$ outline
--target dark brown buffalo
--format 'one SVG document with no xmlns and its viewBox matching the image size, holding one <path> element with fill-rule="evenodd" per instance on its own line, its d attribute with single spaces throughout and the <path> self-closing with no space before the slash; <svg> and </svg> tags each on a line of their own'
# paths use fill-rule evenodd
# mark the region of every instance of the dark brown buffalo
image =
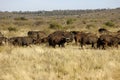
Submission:
<svg viewBox="0 0 120 80">
<path fill-rule="evenodd" d="M 74 39 L 74 34 L 70 32 L 64 32 L 63 36 L 67 39 L 67 43 L 72 42 Z"/>
<path fill-rule="evenodd" d="M 74 34 L 74 37 L 76 45 L 78 44 L 82 37 L 83 36 L 90 34 L 88 33 L 82 32 L 78 32 Z"/>
<path fill-rule="evenodd" d="M 109 32 L 108 30 L 104 28 L 100 28 L 99 30 L 98 28 L 98 32 L 101 34 L 105 34 Z"/>
<path fill-rule="evenodd" d="M 34 44 L 35 42 L 36 41 L 32 38 L 27 36 L 23 37 L 14 37 L 9 39 L 9 42 L 14 45 L 21 46 L 29 46 L 30 44 Z"/>
<path fill-rule="evenodd" d="M 82 32 L 76 32 L 78 33 L 74 33 L 74 38 L 76 45 L 78 44 L 81 38 L 81 34 L 82 35 L 86 34 Z"/>
<path fill-rule="evenodd" d="M 97 47 L 94 45 L 97 44 L 98 37 L 94 34 L 90 33 L 85 33 L 87 34 L 82 35 L 82 36 L 80 43 L 82 48 L 84 46 L 82 45 L 91 44 L 92 45 L 92 49 L 93 48 Z"/>
<path fill-rule="evenodd" d="M 45 37 L 41 39 L 41 43 L 47 43 L 48 41 L 48 37 Z"/>
<path fill-rule="evenodd" d="M 33 37 L 38 39 L 41 38 L 39 39 L 46 37 L 46 33 L 43 31 L 29 31 L 28 34 L 29 37 Z"/>
<path fill-rule="evenodd" d="M 120 30 L 118 30 L 117 33 L 120 33 Z"/>
<path fill-rule="evenodd" d="M 90 33 L 79 32 L 79 33 L 75 35 L 75 41 L 77 45 L 78 41 L 83 49 L 83 45 L 90 44 L 91 44 L 93 48 L 95 48 L 95 44 L 97 44 L 98 37 L 94 34 Z"/>
<path fill-rule="evenodd" d="M 52 37 L 57 36 L 64 36 L 67 40 L 68 38 L 68 42 L 72 42 L 74 38 L 74 36 L 72 32 L 62 31 L 56 31 L 54 32 L 47 37 L 49 37 L 54 36 Z"/>
<path fill-rule="evenodd" d="M 113 46 L 118 47 L 119 39 L 118 37 L 114 35 L 108 35 L 110 34 L 106 35 L 101 35 L 98 40 L 97 43 L 97 47 L 99 48 L 103 47 L 101 48 L 104 49 L 108 46 L 111 46 L 109 47 Z"/>
<path fill-rule="evenodd" d="M 75 35 L 81 32 L 79 31 L 71 31 L 71 33 L 73 33 Z"/>
<path fill-rule="evenodd" d="M 19 37 L 12 37 L 8 39 L 8 43 L 10 44 L 14 44 L 12 43 Z"/>
<path fill-rule="evenodd" d="M 64 47 L 65 42 L 67 42 L 67 39 L 63 36 L 53 36 L 55 37 L 51 37 L 48 39 L 49 45 L 50 46 L 51 46 L 55 48 L 56 45 L 60 45 L 58 46 L 61 47 L 59 46 Z"/>
<path fill-rule="evenodd" d="M 8 39 L 5 37 L 0 37 L 0 45 L 2 45 L 6 43 L 7 43 Z"/>
<path fill-rule="evenodd" d="M 120 43 L 120 33 L 119 32 L 114 35 L 115 36 L 118 38 L 119 38 L 119 45 Z"/>
<path fill-rule="evenodd" d="M 47 43 L 48 41 L 48 37 L 43 37 L 45 38 L 40 39 L 42 38 L 34 39 L 34 44 L 36 44 Z"/>
<path fill-rule="evenodd" d="M 113 35 L 120 34 L 120 31 L 114 32 L 112 32 L 106 29 L 102 28 L 101 28 L 97 31 L 102 35 Z"/>
<path fill-rule="evenodd" d="M 59 46 L 65 47 L 64 46 L 65 42 L 72 42 L 74 37 L 73 38 L 73 34 L 69 32 L 61 31 L 57 31 L 53 32 L 53 33 L 49 35 L 47 39 L 48 39 L 49 45 L 55 47 L 57 43 Z"/>
</svg>

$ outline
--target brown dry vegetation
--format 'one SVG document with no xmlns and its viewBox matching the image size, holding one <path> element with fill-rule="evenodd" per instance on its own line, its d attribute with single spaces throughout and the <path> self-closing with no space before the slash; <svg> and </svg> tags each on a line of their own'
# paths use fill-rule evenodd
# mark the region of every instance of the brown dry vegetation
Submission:
<svg viewBox="0 0 120 80">
<path fill-rule="evenodd" d="M 8 46 L 4 46 L 0 47 L 0 79 L 3 80 L 119 80 L 120 78 L 120 51 L 117 49 L 100 50 L 88 49 L 79 49 L 79 47 L 75 46 L 66 46 L 66 48 L 56 48 L 56 49 L 49 47 L 44 46 L 46 45 L 36 46 L 32 45 L 34 46 L 28 47 L 20 47 Z"/>
<path fill-rule="evenodd" d="M 72 45 L 66 45 L 66 47 L 65 48 L 61 48 L 57 47 L 55 49 L 51 47 L 50 47 L 46 44 L 37 45 L 33 45 L 26 47 L 21 47 L 9 45 L 5 44 L 7 45 L 1 46 L 0 47 L 0 80 L 120 80 L 120 48 L 116 49 L 117 48 L 109 48 L 105 50 L 93 49 L 88 48 L 80 49 L 80 46 Z M 16 20 L 16 18 L 1 18 L 0 21 L 0 31 L 7 37 L 19 36 L 23 36 L 27 35 L 27 31 L 32 30 L 43 30 L 48 34 L 56 30 L 64 30 L 71 31 L 73 30 L 90 32 L 97 33 L 97 30 L 102 27 L 107 29 L 113 32 L 120 30 L 120 13 L 119 15 L 120 10 L 107 11 L 102 12 L 88 13 L 76 16 L 38 16 L 33 18 L 25 17 L 27 19 L 23 20 Z M 53 23 L 58 24 L 59 28 L 50 28 L 50 24 L 55 24 Z"/>
</svg>

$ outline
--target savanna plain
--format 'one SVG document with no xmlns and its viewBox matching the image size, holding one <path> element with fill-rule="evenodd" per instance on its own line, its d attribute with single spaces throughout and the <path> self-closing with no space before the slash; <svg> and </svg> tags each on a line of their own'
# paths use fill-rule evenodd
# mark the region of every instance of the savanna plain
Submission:
<svg viewBox="0 0 120 80">
<path fill-rule="evenodd" d="M 56 46 L 56 48 L 50 47 L 47 43 L 43 43 L 38 45 L 22 46 L 14 46 L 10 44 L 5 44 L 0 46 L 0 80 L 120 80 L 120 45 L 119 48 L 113 47 L 109 47 L 105 50 L 101 49 L 94 49 L 90 47 L 92 46 L 86 46 L 82 49 L 79 45 L 75 45 L 75 44 L 74 40 L 72 43 L 66 44 L 65 43 L 65 47 L 60 47 Z M 110 31 L 113 32 L 120 30 L 120 9 L 118 8 L 116 9 L 92 10 L 92 11 L 87 10 L 80 13 L 82 14 L 77 15 L 69 14 L 73 11 L 69 11 L 65 14 L 61 14 L 65 11 L 58 11 L 61 15 L 55 13 L 54 11 L 50 13 L 45 12 L 43 13 L 47 13 L 44 15 L 40 13 L 30 12 L 23 13 L 21 12 L 0 12 L 0 30 L 3 35 L 8 38 L 19 36 L 27 36 L 27 32 L 32 30 L 45 31 L 48 35 L 53 32 L 57 30 L 70 31 L 81 31 L 94 33 L 98 35 L 99 37 L 98 29 L 101 28 L 105 28 Z"/>
</svg>

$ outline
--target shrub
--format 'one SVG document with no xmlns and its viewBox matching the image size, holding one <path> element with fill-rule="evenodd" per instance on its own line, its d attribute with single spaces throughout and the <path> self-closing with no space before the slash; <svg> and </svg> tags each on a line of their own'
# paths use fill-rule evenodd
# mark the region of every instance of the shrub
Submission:
<svg viewBox="0 0 120 80">
<path fill-rule="evenodd" d="M 60 24 L 56 23 L 51 23 L 49 27 L 49 28 L 54 29 L 61 29 L 62 27 Z"/>
<path fill-rule="evenodd" d="M 16 31 L 18 30 L 14 27 L 8 27 L 8 31 Z"/>
<path fill-rule="evenodd" d="M 104 25 L 111 27 L 115 26 L 115 24 L 113 22 L 109 21 L 104 23 L 106 24 Z"/>
<path fill-rule="evenodd" d="M 66 22 L 68 25 L 73 23 L 75 20 L 76 19 L 68 19 Z"/>
<path fill-rule="evenodd" d="M 19 18 L 14 18 L 14 20 L 29 20 L 27 18 L 23 17 L 17 17 Z"/>
<path fill-rule="evenodd" d="M 82 23 L 85 24 L 86 24 L 86 21 L 83 20 Z"/>
</svg>

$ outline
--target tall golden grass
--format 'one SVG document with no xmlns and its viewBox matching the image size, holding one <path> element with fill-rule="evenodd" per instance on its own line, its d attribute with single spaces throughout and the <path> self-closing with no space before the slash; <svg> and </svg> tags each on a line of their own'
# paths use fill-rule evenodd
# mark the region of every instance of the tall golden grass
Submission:
<svg viewBox="0 0 120 80">
<path fill-rule="evenodd" d="M 106 50 L 92 49 L 80 49 L 79 46 L 76 46 L 68 45 L 64 48 L 58 48 L 60 47 L 55 48 L 55 49 L 51 47 L 47 47 L 46 45 L 33 45 L 29 47 L 17 47 L 9 45 L 5 45 L 0 47 L 0 80 L 120 80 L 120 50 L 115 48 L 110 48 Z"/>
</svg>

